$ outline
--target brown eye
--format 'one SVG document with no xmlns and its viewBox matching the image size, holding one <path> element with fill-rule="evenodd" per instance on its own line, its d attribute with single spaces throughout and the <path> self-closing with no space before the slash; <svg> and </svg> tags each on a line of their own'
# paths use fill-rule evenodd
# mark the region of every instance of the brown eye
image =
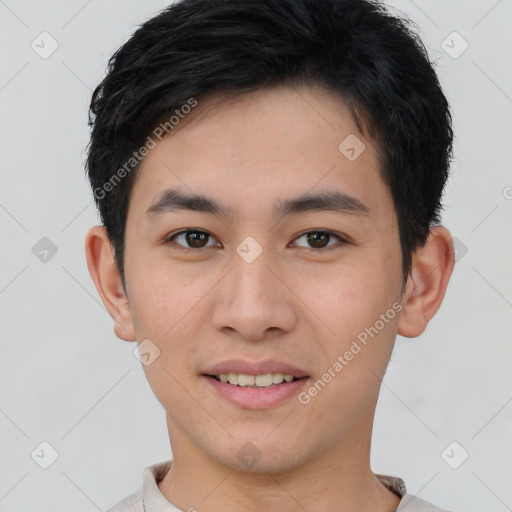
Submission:
<svg viewBox="0 0 512 512">
<path fill-rule="evenodd" d="M 203 231 L 195 230 L 187 230 L 175 234 L 168 238 L 168 242 L 172 241 L 185 248 L 186 249 L 199 249 L 204 248 L 209 246 L 206 243 L 211 236 L 211 235 Z M 181 239 L 183 243 L 179 243 L 175 242 L 175 241 Z"/>
<path fill-rule="evenodd" d="M 337 244 L 328 244 L 333 238 L 337 239 L 343 243 L 344 241 L 341 237 L 331 232 L 327 231 L 310 231 L 310 232 L 303 234 L 295 240 L 300 240 L 301 238 L 305 238 L 307 244 L 310 246 L 305 248 L 316 249 L 323 249 Z"/>
<path fill-rule="evenodd" d="M 308 233 L 306 236 L 307 242 L 315 248 L 321 248 L 326 247 L 328 243 L 330 238 L 329 234 L 321 232 L 315 232 L 313 233 Z"/>
</svg>

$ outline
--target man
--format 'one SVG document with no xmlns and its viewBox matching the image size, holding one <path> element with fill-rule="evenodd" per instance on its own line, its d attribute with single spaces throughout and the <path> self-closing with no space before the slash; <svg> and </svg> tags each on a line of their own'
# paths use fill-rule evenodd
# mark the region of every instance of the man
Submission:
<svg viewBox="0 0 512 512">
<path fill-rule="evenodd" d="M 103 224 L 90 229 L 86 241 L 87 265 L 102 300 L 112 316 L 117 337 L 138 343 L 147 380 L 165 410 L 173 459 L 145 468 L 143 488 L 111 511 L 218 511 L 223 510 L 337 512 L 442 510 L 409 494 L 402 479 L 373 473 L 369 464 L 372 426 L 380 387 L 397 336 L 418 337 L 440 306 L 455 262 L 451 234 L 440 224 L 441 197 L 453 151 L 450 108 L 422 45 L 403 21 L 390 15 L 380 3 L 360 0 L 182 0 L 143 24 L 110 60 L 108 74 L 92 95 L 90 124 L 93 128 L 86 167 Z"/>
</svg>

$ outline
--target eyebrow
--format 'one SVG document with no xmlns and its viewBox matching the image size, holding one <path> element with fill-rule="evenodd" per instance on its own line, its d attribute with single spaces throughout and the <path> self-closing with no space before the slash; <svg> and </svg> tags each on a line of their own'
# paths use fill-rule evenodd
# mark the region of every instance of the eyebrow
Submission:
<svg viewBox="0 0 512 512">
<path fill-rule="evenodd" d="M 369 215 L 369 208 L 358 199 L 340 191 L 326 191 L 315 194 L 304 194 L 298 197 L 278 201 L 273 208 L 273 215 L 277 218 L 289 215 L 317 211 L 331 211 L 348 214 Z M 145 211 L 148 216 L 155 216 L 167 213 L 174 213 L 181 210 L 203 212 L 228 218 L 234 217 L 234 211 L 230 208 L 209 197 L 202 195 L 185 193 L 177 189 L 168 189 L 163 192 L 156 201 Z"/>
</svg>

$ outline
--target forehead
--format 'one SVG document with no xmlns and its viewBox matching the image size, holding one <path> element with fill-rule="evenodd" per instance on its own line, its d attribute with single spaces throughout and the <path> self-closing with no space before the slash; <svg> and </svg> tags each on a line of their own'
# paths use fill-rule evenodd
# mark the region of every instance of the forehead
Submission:
<svg viewBox="0 0 512 512">
<path fill-rule="evenodd" d="M 276 200 L 311 192 L 335 189 L 374 208 L 376 203 L 389 201 L 389 196 L 380 176 L 376 151 L 372 144 L 360 134 L 348 107 L 341 98 L 324 89 L 308 87 L 295 88 L 281 86 L 257 91 L 230 98 L 214 95 L 198 101 L 198 105 L 177 124 L 168 136 L 159 141 L 142 162 L 132 197 L 148 207 L 167 189 L 172 188 L 227 199 L 221 202 L 234 213 L 245 208 L 262 206 L 266 199 L 275 199 L 267 203 L 275 209 Z"/>
</svg>

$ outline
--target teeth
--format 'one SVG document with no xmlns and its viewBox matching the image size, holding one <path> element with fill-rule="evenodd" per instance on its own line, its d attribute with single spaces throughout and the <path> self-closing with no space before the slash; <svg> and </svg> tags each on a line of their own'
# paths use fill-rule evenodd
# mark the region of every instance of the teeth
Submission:
<svg viewBox="0 0 512 512">
<path fill-rule="evenodd" d="M 253 386 L 255 382 L 255 376 L 249 375 L 242 374 L 238 375 L 238 385 L 241 386 Z"/>
<path fill-rule="evenodd" d="M 292 375 L 279 373 L 258 375 L 257 376 L 244 374 L 238 374 L 230 373 L 228 374 L 220 374 L 215 376 L 222 382 L 245 387 L 269 387 L 273 385 L 280 384 L 284 381 L 289 383 L 295 379 Z"/>
<path fill-rule="evenodd" d="M 276 373 L 278 374 L 273 374 L 273 381 L 271 381 L 275 384 L 281 383 L 283 381 L 284 377 L 285 376 L 281 373 Z"/>
<path fill-rule="evenodd" d="M 267 387 L 272 385 L 273 383 L 273 375 L 271 374 L 268 374 L 264 375 L 259 375 L 255 377 L 255 385 L 261 387 Z"/>
</svg>

